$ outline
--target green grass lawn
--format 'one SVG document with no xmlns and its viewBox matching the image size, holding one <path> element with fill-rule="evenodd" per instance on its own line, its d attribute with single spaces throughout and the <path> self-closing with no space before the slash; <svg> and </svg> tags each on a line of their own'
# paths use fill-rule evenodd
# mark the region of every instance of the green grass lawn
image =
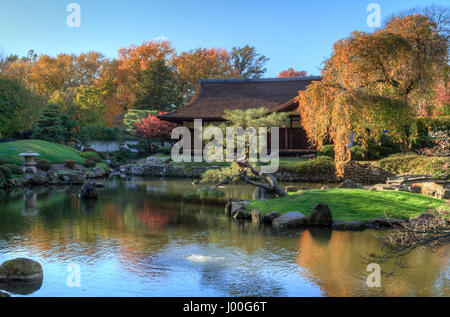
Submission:
<svg viewBox="0 0 450 317">
<path fill-rule="evenodd" d="M 385 191 L 372 191 L 360 189 L 330 189 L 328 190 L 308 190 L 295 193 L 286 197 L 265 201 L 252 201 L 247 208 L 248 212 L 254 209 L 258 209 L 263 214 L 273 211 L 278 211 L 282 213 L 290 211 L 298 211 L 308 216 L 316 204 L 320 203 L 324 203 L 328 205 L 333 215 L 333 219 L 340 220 L 360 220 L 364 221 L 377 217 L 389 217 L 399 219 L 408 219 L 434 208 L 445 206 L 446 201 L 432 198 L 427 196 L 407 192 Z"/>
<path fill-rule="evenodd" d="M 24 162 L 24 158 L 17 156 L 21 153 L 26 152 L 35 152 L 40 154 L 40 158 L 47 160 L 52 163 L 61 163 L 67 160 L 73 160 L 81 164 L 84 160 L 80 155 L 80 152 L 72 148 L 59 144 L 57 144 L 41 140 L 21 140 L 12 142 L 0 143 L 0 157 L 12 160 L 15 163 L 20 164 Z"/>
</svg>

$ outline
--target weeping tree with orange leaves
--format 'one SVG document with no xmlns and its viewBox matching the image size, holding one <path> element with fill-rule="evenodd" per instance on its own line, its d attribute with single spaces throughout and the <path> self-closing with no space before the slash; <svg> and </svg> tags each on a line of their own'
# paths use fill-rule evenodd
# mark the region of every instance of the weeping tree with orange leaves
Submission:
<svg viewBox="0 0 450 317">
<path fill-rule="evenodd" d="M 326 141 L 335 144 L 335 162 L 338 176 L 342 176 L 345 163 L 350 160 L 350 144 L 352 137 L 365 148 L 369 139 L 378 140 L 385 129 L 389 129 L 389 134 L 407 150 L 415 136 L 414 129 L 414 118 L 417 105 L 434 95 L 435 81 L 446 76 L 448 68 L 447 39 L 438 32 L 435 24 L 426 17 L 418 14 L 400 18 L 395 17 L 386 23 L 385 27 L 372 33 L 354 32 L 348 37 L 335 43 L 331 57 L 325 61 L 321 81 L 314 82 L 304 91 L 300 92 L 297 98 L 303 126 L 313 144 L 320 150 Z"/>
</svg>

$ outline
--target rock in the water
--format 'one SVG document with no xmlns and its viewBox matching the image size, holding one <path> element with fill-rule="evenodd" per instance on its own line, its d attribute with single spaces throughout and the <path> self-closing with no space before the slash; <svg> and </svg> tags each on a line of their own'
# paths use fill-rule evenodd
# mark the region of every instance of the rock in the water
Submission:
<svg viewBox="0 0 450 317">
<path fill-rule="evenodd" d="M 291 211 L 293 212 L 288 212 L 278 217 L 273 220 L 272 225 L 279 228 L 294 228 L 303 226 L 307 224 L 307 217 L 303 214 L 299 212 Z"/>
<path fill-rule="evenodd" d="M 264 215 L 263 220 L 263 222 L 268 223 L 272 223 L 274 219 L 280 216 L 280 212 L 276 211 L 272 211 Z"/>
<path fill-rule="evenodd" d="M 245 208 L 250 202 L 246 200 L 241 200 L 237 201 L 231 202 L 231 216 L 235 218 L 236 219 L 247 219 L 247 215 L 245 212 Z"/>
<path fill-rule="evenodd" d="M 360 231 L 365 229 L 366 225 L 364 222 L 356 220 L 343 221 L 341 220 L 334 220 L 332 224 L 332 229 L 336 230 L 355 231 Z"/>
<path fill-rule="evenodd" d="M 258 225 L 262 223 L 262 219 L 261 212 L 259 210 L 255 209 L 253 209 L 251 213 L 252 224 L 253 223 Z"/>
<path fill-rule="evenodd" d="M 398 226 L 399 224 L 403 222 L 402 220 L 387 218 L 374 218 L 367 221 L 367 226 L 370 228 L 376 229 L 385 228 L 389 228 Z"/>
<path fill-rule="evenodd" d="M 45 184 L 47 179 L 46 178 L 45 176 L 37 174 L 33 174 L 31 179 L 31 183 L 34 185 L 41 185 Z"/>
<path fill-rule="evenodd" d="M 450 189 L 449 189 L 442 185 L 432 182 L 428 182 L 430 183 L 425 183 L 423 184 L 422 193 L 426 195 L 433 196 L 434 198 L 441 199 L 450 199 Z"/>
<path fill-rule="evenodd" d="M 97 199 L 98 197 L 96 187 L 93 183 L 89 182 L 86 182 L 82 187 L 80 195 L 81 200 L 82 199 Z"/>
<path fill-rule="evenodd" d="M 42 280 L 43 278 L 43 273 L 42 266 L 37 262 L 33 260 L 25 258 L 18 258 L 16 259 L 10 260 L 3 263 L 0 267 L 0 282 L 7 282 L 16 281 L 20 282 Z"/>
<path fill-rule="evenodd" d="M 237 200 L 229 199 L 226 204 L 225 207 L 225 213 L 227 216 L 231 216 L 231 211 L 232 203 L 236 201 Z"/>
<path fill-rule="evenodd" d="M 95 167 L 92 171 L 93 172 L 88 173 L 87 177 L 90 178 L 101 178 L 106 176 L 107 174 L 103 168 L 99 167 Z"/>
<path fill-rule="evenodd" d="M 4 292 L 0 291 L 0 298 L 11 297 L 10 295 Z"/>
<path fill-rule="evenodd" d="M 331 226 L 331 225 L 333 221 L 331 212 L 329 208 L 326 204 L 317 204 L 313 209 L 309 216 L 308 220 L 308 224 L 312 226 L 322 226 L 327 227 Z"/>
<path fill-rule="evenodd" d="M 299 188 L 296 186 L 286 186 L 284 190 L 287 192 L 295 192 L 299 191 Z"/>
<path fill-rule="evenodd" d="M 252 199 L 255 200 L 268 200 L 272 199 L 277 198 L 276 194 L 265 189 L 260 187 L 257 187 L 254 192 L 253 195 Z"/>
</svg>

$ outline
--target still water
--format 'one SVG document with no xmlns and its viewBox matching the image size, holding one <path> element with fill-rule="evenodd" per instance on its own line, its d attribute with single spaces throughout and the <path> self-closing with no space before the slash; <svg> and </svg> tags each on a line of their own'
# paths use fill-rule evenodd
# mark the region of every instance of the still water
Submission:
<svg viewBox="0 0 450 317">
<path fill-rule="evenodd" d="M 222 195 L 211 195 L 185 181 L 174 180 L 170 181 L 114 178 L 105 182 L 104 188 L 99 189 L 99 200 L 94 203 L 83 203 L 78 199 L 79 187 L 22 189 L 8 193 L 0 192 L 0 262 L 17 257 L 27 257 L 37 260 L 43 265 L 44 279 L 42 284 L 26 289 L 14 290 L 7 286 L 0 287 L 20 296 L 450 296 L 449 282 L 450 268 L 448 255 L 437 255 L 425 250 L 411 253 L 405 259 L 408 267 L 397 270 L 393 276 L 381 276 L 381 288 L 368 288 L 366 265 L 359 258 L 367 252 L 376 252 L 380 246 L 376 236 L 383 233 L 373 231 L 355 232 L 342 232 L 323 230 L 296 230 L 280 233 L 267 226 L 258 229 L 249 222 L 238 223 L 223 215 L 224 203 L 228 198 L 251 198 L 252 188 L 244 185 L 234 185 L 225 189 Z M 80 288 L 73 277 L 80 268 Z"/>
</svg>

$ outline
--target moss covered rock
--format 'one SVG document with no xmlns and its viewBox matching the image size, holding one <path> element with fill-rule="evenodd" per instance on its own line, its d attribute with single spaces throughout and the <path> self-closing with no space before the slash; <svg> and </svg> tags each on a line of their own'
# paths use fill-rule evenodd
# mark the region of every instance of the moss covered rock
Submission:
<svg viewBox="0 0 450 317">
<path fill-rule="evenodd" d="M 18 258 L 16 259 L 10 260 L 3 263 L 0 267 L 0 282 L 21 281 L 34 281 L 43 279 L 43 273 L 42 266 L 37 262 L 33 260 L 25 258 Z"/>
</svg>

